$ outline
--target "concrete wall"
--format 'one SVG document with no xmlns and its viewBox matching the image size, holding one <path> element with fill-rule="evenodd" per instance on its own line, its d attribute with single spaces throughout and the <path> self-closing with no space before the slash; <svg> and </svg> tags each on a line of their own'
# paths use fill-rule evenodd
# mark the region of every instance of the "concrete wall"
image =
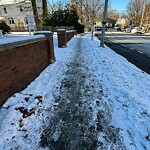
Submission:
<svg viewBox="0 0 150 150">
<path fill-rule="evenodd" d="M 50 50 L 54 47 L 53 46 L 52 40 L 48 41 L 45 37 L 41 37 L 41 38 L 29 40 L 27 41 L 17 42 L 9 44 L 1 45 L 0 48 L 0 105 L 1 105 L 5 102 L 7 98 L 13 95 L 13 94 L 22 90 L 32 81 L 38 76 L 40 72 L 46 68 L 51 62 L 52 58 L 54 55 L 53 50 Z"/>
</svg>

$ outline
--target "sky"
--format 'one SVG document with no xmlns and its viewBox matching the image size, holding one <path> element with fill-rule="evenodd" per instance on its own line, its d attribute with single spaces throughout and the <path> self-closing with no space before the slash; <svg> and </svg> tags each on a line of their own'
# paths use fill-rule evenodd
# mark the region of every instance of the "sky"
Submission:
<svg viewBox="0 0 150 150">
<path fill-rule="evenodd" d="M 125 11 L 128 4 L 130 0 L 110 0 L 110 4 L 112 9 L 115 9 L 120 12 Z M 56 3 L 54 2 L 58 1 L 60 0 L 49 0 L 50 3 Z M 61 0 L 59 1 L 67 2 L 69 0 Z"/>
<path fill-rule="evenodd" d="M 130 0 L 110 0 L 110 4 L 112 9 L 115 9 L 120 12 L 125 11 L 128 4 Z"/>
</svg>

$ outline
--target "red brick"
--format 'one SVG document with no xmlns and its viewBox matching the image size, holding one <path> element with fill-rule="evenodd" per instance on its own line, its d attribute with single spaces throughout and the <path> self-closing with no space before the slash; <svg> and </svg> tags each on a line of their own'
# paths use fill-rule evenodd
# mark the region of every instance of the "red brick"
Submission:
<svg viewBox="0 0 150 150">
<path fill-rule="evenodd" d="M 47 67 L 50 63 L 50 58 L 55 55 L 54 54 L 54 49 L 52 50 L 49 48 L 53 48 L 53 43 L 52 43 L 47 40 L 42 41 L 30 44 L 7 50 L 0 52 L 0 106 L 4 103 L 6 99 L 16 92 L 18 92 L 22 90 L 34 79 L 38 76 L 41 71 Z"/>
</svg>

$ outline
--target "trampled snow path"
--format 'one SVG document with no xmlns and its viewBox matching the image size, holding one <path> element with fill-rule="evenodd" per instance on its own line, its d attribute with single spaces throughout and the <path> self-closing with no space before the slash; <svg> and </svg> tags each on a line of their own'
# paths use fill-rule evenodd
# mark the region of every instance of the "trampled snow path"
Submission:
<svg viewBox="0 0 150 150">
<path fill-rule="evenodd" d="M 117 54 L 107 47 L 103 49 L 99 47 L 99 42 L 97 39 L 91 40 L 89 34 L 84 35 L 75 37 L 68 43 L 68 47 L 63 49 L 57 48 L 57 41 L 54 37 L 54 43 L 57 61 L 45 69 L 38 78 L 34 81 L 23 91 L 12 96 L 4 105 L 0 110 L 0 150 L 25 150 L 30 149 L 34 150 L 61 149 L 84 149 L 90 149 L 109 150 L 113 149 L 118 150 L 122 149 L 133 150 L 150 150 L 150 128 L 149 124 L 150 120 L 150 76 L 134 66 L 125 59 Z"/>
<path fill-rule="evenodd" d="M 115 128 L 115 127 L 111 125 L 111 120 L 112 116 L 111 114 L 111 110 L 109 106 L 106 102 L 102 100 L 103 92 L 100 81 L 97 77 L 95 68 L 91 68 L 91 64 L 93 64 L 93 60 L 94 58 L 90 56 L 87 48 L 86 39 L 81 37 L 79 37 L 74 39 L 74 44 L 73 50 L 75 54 L 71 59 L 71 60 L 67 65 L 67 69 L 65 73 L 64 71 L 64 76 L 60 83 L 60 85 L 55 88 L 54 94 L 55 100 L 58 104 L 58 106 L 54 115 L 48 123 L 47 121 L 48 127 L 43 131 L 41 145 L 45 147 L 46 146 L 53 150 L 75 150 L 73 149 L 80 150 L 95 150 L 99 147 L 104 149 L 110 146 L 115 149 L 123 149 L 123 145 L 119 136 L 119 130 Z M 98 133 L 104 134 L 107 141 L 102 145 L 98 140 Z M 97 113 L 94 112 L 97 111 Z"/>
</svg>

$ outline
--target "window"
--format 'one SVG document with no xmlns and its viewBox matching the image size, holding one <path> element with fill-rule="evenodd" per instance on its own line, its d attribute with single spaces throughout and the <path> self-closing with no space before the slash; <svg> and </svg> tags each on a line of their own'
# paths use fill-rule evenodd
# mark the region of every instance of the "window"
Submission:
<svg viewBox="0 0 150 150">
<path fill-rule="evenodd" d="M 23 12 L 23 7 L 22 6 L 18 7 L 20 8 L 20 12 Z"/>
<path fill-rule="evenodd" d="M 24 19 L 25 25 L 27 25 L 28 24 L 28 20 L 26 16 Z"/>
<path fill-rule="evenodd" d="M 9 24 L 14 24 L 14 19 L 12 18 L 8 18 Z"/>
<path fill-rule="evenodd" d="M 5 6 L 4 8 L 4 13 L 8 14 L 7 13 L 7 10 Z"/>
</svg>

